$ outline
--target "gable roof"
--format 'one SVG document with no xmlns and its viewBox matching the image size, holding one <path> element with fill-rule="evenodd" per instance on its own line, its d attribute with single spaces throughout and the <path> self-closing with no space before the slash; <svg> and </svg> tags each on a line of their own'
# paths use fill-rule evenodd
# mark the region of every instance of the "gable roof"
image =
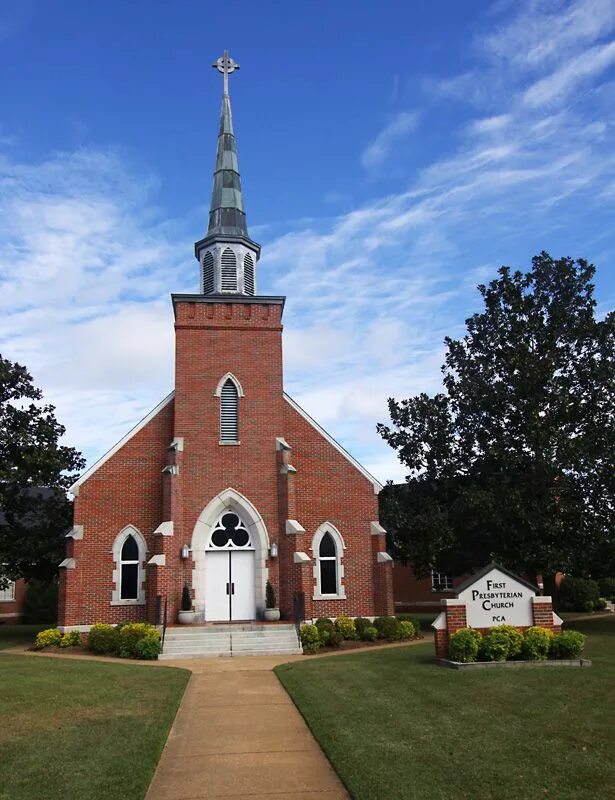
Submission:
<svg viewBox="0 0 615 800">
<path fill-rule="evenodd" d="M 175 393 L 173 390 L 153 409 L 145 416 L 123 437 L 79 477 L 71 486 L 69 490 L 74 496 L 78 495 L 80 486 L 84 483 L 127 442 L 142 429 L 164 408 L 174 399 Z"/>
<path fill-rule="evenodd" d="M 459 594 L 493 570 L 496 569 L 503 573 L 512 579 L 532 590 L 537 594 L 540 594 L 540 589 L 530 582 L 522 578 L 494 561 L 493 561 L 471 576 L 456 588 L 455 593 L 455 597 L 459 597 Z"/>
<path fill-rule="evenodd" d="M 382 483 L 378 480 L 364 467 L 338 442 L 313 419 L 294 399 L 284 392 L 284 399 L 341 454 L 369 481 L 373 484 L 375 493 L 379 493 L 384 487 Z"/>
</svg>

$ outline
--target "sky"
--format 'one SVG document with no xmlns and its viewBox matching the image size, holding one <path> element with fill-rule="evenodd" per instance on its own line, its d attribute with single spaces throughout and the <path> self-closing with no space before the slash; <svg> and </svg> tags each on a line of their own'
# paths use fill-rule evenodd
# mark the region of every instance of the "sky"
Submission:
<svg viewBox="0 0 615 800">
<path fill-rule="evenodd" d="M 205 234 L 223 81 L 210 65 L 226 48 L 242 68 L 230 77 L 234 122 L 250 235 L 263 246 L 256 279 L 259 293 L 286 296 L 284 346 L 285 389 L 381 481 L 402 479 L 406 471 L 376 432 L 376 424 L 388 420 L 387 399 L 440 391 L 445 336 L 463 336 L 465 318 L 482 308 L 476 285 L 492 278 L 502 263 L 526 271 L 539 251 L 586 258 L 597 265 L 596 294 L 600 316 L 615 307 L 615 3 L 611 0 L 465 2 L 442 0 L 430 3 L 300 0 L 220 3 L 185 0 L 0 0 L 0 353 L 27 366 L 67 430 L 66 439 L 93 463 L 173 388 L 172 292 L 198 292 L 198 267 L 192 245 Z"/>
</svg>

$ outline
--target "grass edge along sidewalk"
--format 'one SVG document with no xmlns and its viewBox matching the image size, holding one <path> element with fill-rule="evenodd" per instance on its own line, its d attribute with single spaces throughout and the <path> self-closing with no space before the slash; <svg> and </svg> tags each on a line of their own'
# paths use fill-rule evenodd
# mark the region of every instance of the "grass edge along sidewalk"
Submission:
<svg viewBox="0 0 615 800">
<path fill-rule="evenodd" d="M 371 653 L 281 665 L 274 670 L 355 800 L 404 800 L 444 800 L 448 798 L 486 800 L 502 797 L 511 800 L 548 796 L 563 800 L 582 800 L 615 794 L 615 764 L 612 758 L 612 721 L 615 716 L 615 697 L 609 687 L 615 686 L 615 617 L 574 621 L 574 627 L 588 635 L 586 656 L 594 662 L 591 670 L 549 669 L 460 672 L 435 666 L 432 643 Z"/>
<path fill-rule="evenodd" d="M 46 800 L 98 798 L 102 800 L 140 800 L 145 796 L 191 673 L 183 669 L 104 663 L 86 660 L 20 656 L 2 653 L 0 660 L 0 800 L 31 800 L 42 797 Z"/>
</svg>

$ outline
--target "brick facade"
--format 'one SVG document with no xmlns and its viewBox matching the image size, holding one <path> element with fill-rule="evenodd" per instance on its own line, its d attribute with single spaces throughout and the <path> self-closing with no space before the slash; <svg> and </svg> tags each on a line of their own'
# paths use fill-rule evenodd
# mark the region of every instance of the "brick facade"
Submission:
<svg viewBox="0 0 615 800">
<path fill-rule="evenodd" d="M 24 579 L 18 579 L 5 591 L 0 593 L 0 624 L 5 623 L 14 623 L 19 622 L 23 612 L 23 608 L 27 590 L 27 585 Z"/>
<path fill-rule="evenodd" d="M 194 575 L 198 567 L 196 551 L 187 560 L 180 557 L 183 544 L 192 547 L 205 509 L 226 489 L 245 500 L 261 519 L 270 545 L 278 544 L 278 558 L 264 554 L 262 568 L 276 590 L 283 618 L 291 618 L 296 592 L 305 592 L 305 617 L 349 615 L 373 616 L 393 613 L 391 564 L 384 556 L 385 536 L 371 524 L 379 519 L 375 481 L 355 464 L 284 394 L 282 370 L 282 298 L 174 296 L 176 339 L 175 393 L 138 430 L 84 476 L 75 488 L 75 534 L 69 541 L 67 564 L 61 571 L 59 621 L 61 626 L 87 626 L 99 621 L 154 620 L 158 596 L 168 599 L 169 619 L 175 621 L 184 583 L 197 591 Z M 145 603 L 112 603 L 114 563 L 113 546 L 119 533 L 130 524 L 144 537 L 147 550 L 143 564 Z M 315 599 L 313 537 L 323 522 L 333 525 L 345 543 L 341 560 L 345 598 Z M 239 444 L 220 444 L 218 383 L 230 372 L 244 390 L 239 402 Z M 299 524 L 289 528 L 288 519 Z"/>
</svg>

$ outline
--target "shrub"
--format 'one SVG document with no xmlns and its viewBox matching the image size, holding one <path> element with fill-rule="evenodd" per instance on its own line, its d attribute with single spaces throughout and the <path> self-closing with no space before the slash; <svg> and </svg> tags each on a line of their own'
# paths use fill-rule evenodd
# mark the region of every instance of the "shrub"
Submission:
<svg viewBox="0 0 615 800">
<path fill-rule="evenodd" d="M 318 627 L 314 624 L 308 624 L 301 625 L 300 633 L 300 637 L 304 652 L 311 653 L 317 652 L 321 645 L 320 633 Z"/>
<path fill-rule="evenodd" d="M 606 609 L 607 605 L 607 600 L 603 598 L 599 598 L 595 606 L 595 610 L 602 610 Z"/>
<path fill-rule="evenodd" d="M 378 638 L 387 640 L 388 641 L 398 641 L 401 637 L 400 623 L 396 617 L 379 617 L 374 620 L 374 626 L 378 631 Z"/>
<path fill-rule="evenodd" d="M 266 609 L 276 609 L 276 594 L 273 586 L 268 579 L 266 586 Z"/>
<path fill-rule="evenodd" d="M 400 623 L 405 621 L 410 622 L 413 624 L 415 631 L 415 637 L 422 638 L 422 628 L 420 620 L 414 616 L 409 614 L 397 614 L 396 617 Z"/>
<path fill-rule="evenodd" d="M 510 640 L 507 634 L 497 629 L 497 627 L 490 630 L 483 637 L 479 645 L 478 658 L 481 661 L 504 661 L 508 658 L 510 646 Z"/>
<path fill-rule="evenodd" d="M 34 646 L 36 650 L 44 649 L 51 646 L 57 646 L 61 644 L 62 636 L 58 628 L 51 628 L 39 632 L 36 637 Z"/>
<path fill-rule="evenodd" d="M 318 618 L 315 625 L 319 632 L 320 640 L 322 645 L 329 644 L 336 630 L 332 620 L 325 618 Z"/>
<path fill-rule="evenodd" d="M 94 624 L 88 633 L 87 644 L 88 649 L 98 654 L 116 653 L 118 645 L 118 631 L 113 626 L 103 623 Z"/>
<path fill-rule="evenodd" d="M 77 646 L 81 644 L 81 636 L 78 630 L 74 630 L 65 633 L 62 637 L 60 643 L 60 647 L 65 648 Z"/>
<path fill-rule="evenodd" d="M 600 596 L 605 598 L 611 601 L 615 601 L 615 577 L 607 577 L 598 581 L 599 586 Z"/>
<path fill-rule="evenodd" d="M 483 644 L 487 638 L 491 637 L 489 646 L 487 644 L 487 652 L 491 647 L 491 642 L 495 645 L 500 642 L 506 645 L 506 659 L 514 659 L 520 657 L 523 640 L 523 634 L 511 625 L 501 625 L 490 629 L 489 633 L 483 638 Z M 487 657 L 483 660 L 502 660 L 501 658 L 491 657 Z M 498 652 L 500 647 L 496 646 L 493 655 Z M 480 656 L 480 647 L 479 649 L 479 658 Z"/>
<path fill-rule="evenodd" d="M 136 646 L 142 639 L 148 639 L 158 642 L 160 634 L 158 630 L 149 623 L 130 623 L 123 625 L 118 634 L 118 655 L 122 658 L 138 658 Z"/>
<path fill-rule="evenodd" d="M 405 640 L 413 639 L 415 635 L 415 629 L 414 624 L 408 620 L 404 620 L 399 623 L 400 627 L 400 639 Z"/>
<path fill-rule="evenodd" d="M 573 630 L 566 630 L 557 635 L 553 636 L 551 640 L 550 653 L 551 657 L 558 659 L 564 659 L 579 658 L 584 648 L 586 637 L 580 632 Z"/>
<path fill-rule="evenodd" d="M 356 617 L 354 620 L 355 629 L 359 638 L 362 638 L 362 633 L 365 628 L 369 627 L 373 627 L 373 623 L 369 619 L 362 617 Z"/>
<path fill-rule="evenodd" d="M 582 612 L 588 612 L 594 610 L 600 598 L 600 592 L 598 584 L 595 580 L 566 576 L 560 585 L 559 589 L 560 605 L 562 610 Z"/>
<path fill-rule="evenodd" d="M 545 628 L 537 626 L 533 626 L 524 631 L 521 652 L 522 657 L 527 660 L 545 660 L 548 655 L 553 637 L 553 632 Z"/>
<path fill-rule="evenodd" d="M 152 636 L 145 636 L 145 637 L 137 641 L 135 647 L 135 658 L 143 660 L 153 660 L 157 659 L 161 649 L 160 641 Z"/>
<path fill-rule="evenodd" d="M 56 580 L 49 582 L 45 582 L 37 580 L 33 580 L 27 584 L 26 595 L 24 601 L 22 620 L 25 624 L 55 624 L 57 620 L 58 598 L 58 584 Z"/>
<path fill-rule="evenodd" d="M 338 629 L 334 627 L 330 633 L 327 644 L 332 647 L 340 647 L 340 646 L 344 640 L 342 633 Z"/>
<path fill-rule="evenodd" d="M 336 628 L 345 640 L 356 640 L 358 637 L 354 622 L 350 617 L 344 616 L 338 616 L 335 622 Z"/>
<path fill-rule="evenodd" d="M 371 625 L 362 629 L 361 636 L 362 641 L 375 641 L 378 637 L 378 630 Z"/>
<path fill-rule="evenodd" d="M 479 648 L 482 637 L 479 631 L 467 627 L 460 629 L 451 635 L 449 639 L 449 658 L 453 661 L 465 663 L 476 661 L 478 656 Z"/>
<path fill-rule="evenodd" d="M 192 600 L 191 596 L 190 589 L 187 585 L 184 585 L 182 592 L 181 609 L 183 611 L 192 611 Z"/>
</svg>

